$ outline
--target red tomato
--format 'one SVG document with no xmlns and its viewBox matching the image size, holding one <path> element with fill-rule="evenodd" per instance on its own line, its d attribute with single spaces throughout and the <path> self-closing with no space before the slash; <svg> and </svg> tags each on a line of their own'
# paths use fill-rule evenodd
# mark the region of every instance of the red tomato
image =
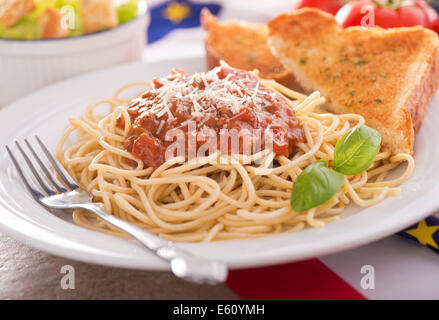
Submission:
<svg viewBox="0 0 439 320">
<path fill-rule="evenodd" d="M 427 15 L 428 23 L 430 24 L 430 28 L 438 33 L 439 33 L 439 20 L 437 11 L 429 5 L 424 1 L 418 1 L 418 5 L 422 8 L 425 9 L 426 17 Z"/>
<path fill-rule="evenodd" d="M 337 12 L 343 5 L 345 1 L 341 0 L 302 0 L 300 2 L 296 8 L 297 9 L 308 7 L 315 8 L 319 9 L 332 14 L 335 15 Z"/>
<path fill-rule="evenodd" d="M 338 23 L 344 27 L 357 25 L 361 25 L 363 17 L 362 8 L 367 5 L 373 5 L 370 0 L 360 0 L 358 1 L 354 1 L 350 2 L 345 5 L 337 12 L 336 19 Z"/>
<path fill-rule="evenodd" d="M 336 19 L 343 27 L 347 27 L 356 25 L 371 26 L 379 26 L 384 28 L 399 27 L 406 27 L 418 25 L 434 30 L 439 33 L 439 17 L 435 10 L 422 0 L 415 0 L 397 1 L 384 1 L 385 4 L 379 5 L 377 1 L 367 0 L 356 0 L 348 3 L 341 8 L 336 15 Z"/>
</svg>

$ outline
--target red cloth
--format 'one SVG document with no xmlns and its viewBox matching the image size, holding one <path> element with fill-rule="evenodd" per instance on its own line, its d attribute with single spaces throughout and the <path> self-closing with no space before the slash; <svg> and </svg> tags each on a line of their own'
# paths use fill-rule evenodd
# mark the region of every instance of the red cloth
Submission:
<svg viewBox="0 0 439 320">
<path fill-rule="evenodd" d="M 325 265 L 317 259 L 314 259 L 306 261 L 281 265 L 258 268 L 235 270 L 231 271 L 227 282 L 228 286 L 241 298 L 247 300 L 288 300 L 292 299 L 303 300 L 313 299 L 318 300 L 326 299 L 357 300 L 365 300 L 367 299 Z"/>
</svg>

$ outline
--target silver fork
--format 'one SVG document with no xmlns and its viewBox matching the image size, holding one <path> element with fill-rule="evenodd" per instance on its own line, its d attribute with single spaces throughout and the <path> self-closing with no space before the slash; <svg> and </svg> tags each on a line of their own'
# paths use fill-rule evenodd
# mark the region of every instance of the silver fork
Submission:
<svg viewBox="0 0 439 320">
<path fill-rule="evenodd" d="M 228 271 L 224 263 L 204 259 L 194 256 L 178 247 L 172 242 L 164 240 L 132 224 L 117 218 L 104 211 L 99 204 L 92 202 L 92 195 L 80 187 L 55 158 L 51 154 L 39 138 L 35 136 L 36 140 L 49 161 L 61 179 L 64 186 L 37 154 L 31 144 L 25 139 L 27 147 L 44 175 L 40 174 L 36 167 L 19 143 L 15 142 L 27 165 L 41 188 L 37 190 L 33 181 L 27 177 L 10 148 L 6 146 L 7 151 L 18 173 L 28 190 L 36 201 L 45 207 L 55 209 L 81 209 L 89 211 L 112 225 L 132 236 L 157 256 L 170 263 L 171 269 L 176 276 L 192 282 L 213 284 L 226 281 Z"/>
</svg>

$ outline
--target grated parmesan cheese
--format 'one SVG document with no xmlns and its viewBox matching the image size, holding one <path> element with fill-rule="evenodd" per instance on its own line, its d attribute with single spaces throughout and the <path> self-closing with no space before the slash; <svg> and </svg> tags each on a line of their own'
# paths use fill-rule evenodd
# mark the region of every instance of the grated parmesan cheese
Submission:
<svg viewBox="0 0 439 320">
<path fill-rule="evenodd" d="M 268 101 L 257 96 L 260 91 L 260 80 L 252 90 L 243 80 L 249 80 L 248 76 L 244 79 L 232 79 L 232 73 L 229 73 L 224 79 L 220 79 L 218 74 L 222 67 L 221 66 L 206 72 L 200 73 L 196 73 L 190 76 L 186 76 L 179 73 L 170 78 L 160 79 L 161 87 L 149 89 L 154 93 L 154 99 L 151 101 L 139 101 L 145 108 L 144 112 L 150 112 L 161 118 L 166 114 L 168 123 L 171 123 L 175 118 L 171 111 L 171 106 L 177 102 L 177 111 L 188 111 L 193 117 L 201 117 L 206 113 L 216 113 L 221 108 L 229 108 L 233 114 L 237 114 L 245 107 L 252 105 L 260 108 L 262 103 L 269 103 Z M 164 124 L 161 121 L 158 131 L 159 133 Z M 204 85 L 204 88 L 200 89 L 199 85 Z"/>
</svg>

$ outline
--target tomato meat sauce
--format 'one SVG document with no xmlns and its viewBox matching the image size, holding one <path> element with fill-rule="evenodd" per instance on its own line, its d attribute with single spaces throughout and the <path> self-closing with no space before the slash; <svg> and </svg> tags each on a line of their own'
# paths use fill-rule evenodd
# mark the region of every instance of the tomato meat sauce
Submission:
<svg viewBox="0 0 439 320">
<path fill-rule="evenodd" d="M 305 140 L 304 133 L 293 111 L 284 98 L 276 90 L 264 86 L 256 75 L 250 72 L 223 65 L 208 72 L 189 75 L 183 71 L 176 69 L 166 78 L 153 80 L 151 88 L 129 103 L 128 110 L 131 122 L 131 127 L 125 141 L 125 149 L 144 162 L 144 166 L 157 168 L 167 160 L 167 150 L 176 143 L 184 144 L 185 156 L 189 159 L 191 146 L 198 150 L 209 141 L 211 147 L 214 142 L 214 149 L 232 153 L 231 133 L 225 140 L 220 138 L 230 132 L 239 132 L 238 153 L 244 153 L 245 142 L 254 145 L 258 140 L 261 150 L 268 148 L 266 141 L 270 141 L 270 146 L 277 155 L 290 156 L 294 153 L 296 144 Z M 118 126 L 123 129 L 125 122 L 119 117 Z M 180 133 L 184 138 L 179 140 L 175 132 Z M 191 144 L 191 139 L 195 140 L 195 144 Z"/>
</svg>

